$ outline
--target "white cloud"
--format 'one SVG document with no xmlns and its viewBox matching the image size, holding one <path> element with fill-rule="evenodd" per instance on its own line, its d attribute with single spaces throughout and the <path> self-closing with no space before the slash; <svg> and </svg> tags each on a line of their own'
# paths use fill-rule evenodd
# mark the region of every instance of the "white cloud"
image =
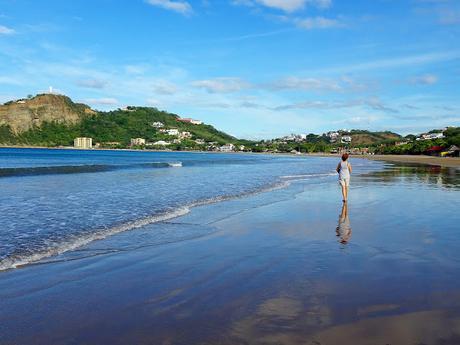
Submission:
<svg viewBox="0 0 460 345">
<path fill-rule="evenodd" d="M 269 89 L 278 90 L 312 90 L 317 91 L 321 90 L 338 91 L 342 90 L 341 85 L 337 81 L 333 80 L 326 79 L 308 78 L 288 77 L 283 79 L 272 82 L 268 86 Z"/>
<path fill-rule="evenodd" d="M 454 51 L 437 52 L 433 52 L 417 55 L 412 55 L 378 60 L 363 62 L 355 64 L 339 66 L 314 70 L 317 73 L 321 72 L 324 73 L 347 73 L 359 71 L 388 69 L 395 68 L 402 68 L 408 66 L 426 65 L 439 62 L 455 60 L 460 58 L 460 50 L 452 50 Z"/>
<path fill-rule="evenodd" d="M 304 8 L 306 1 L 304 0 L 255 0 L 259 3 L 265 6 L 273 8 L 280 9 L 286 12 L 293 12 Z"/>
<path fill-rule="evenodd" d="M 15 30 L 2 25 L 0 25 L 0 35 L 10 35 L 15 33 Z"/>
<path fill-rule="evenodd" d="M 129 74 L 143 74 L 147 71 L 148 67 L 149 66 L 143 65 L 126 65 L 125 67 L 124 65 L 125 72 Z"/>
<path fill-rule="evenodd" d="M 154 88 L 154 92 L 158 94 L 165 95 L 172 95 L 176 93 L 177 93 L 178 89 L 176 85 L 170 82 L 165 80 L 163 80 L 155 82 Z"/>
<path fill-rule="evenodd" d="M 456 6 L 458 7 L 444 7 L 439 9 L 438 12 L 438 20 L 440 24 L 445 25 L 451 25 L 460 24 L 460 6 Z"/>
<path fill-rule="evenodd" d="M 162 102 L 157 99 L 150 98 L 146 100 L 147 104 L 155 107 L 161 106 L 160 105 Z"/>
<path fill-rule="evenodd" d="M 419 76 L 411 78 L 409 81 L 409 83 L 417 85 L 431 85 L 437 83 L 438 79 L 437 75 L 427 74 L 425 75 Z"/>
<path fill-rule="evenodd" d="M 17 85 L 21 85 L 24 83 L 22 82 L 16 78 L 5 76 L 0 76 L 0 85 L 2 84 Z"/>
<path fill-rule="evenodd" d="M 87 88 L 102 89 L 107 85 L 107 82 L 103 80 L 97 79 L 83 79 L 85 80 L 80 80 L 76 82 L 77 85 L 83 87 Z"/>
<path fill-rule="evenodd" d="M 186 15 L 191 13 L 192 12 L 192 8 L 190 4 L 188 2 L 184 1 L 162 0 L 146 0 L 147 3 L 154 6 L 160 7 L 164 9 L 173 11 Z"/>
<path fill-rule="evenodd" d="M 293 20 L 296 26 L 300 28 L 308 30 L 315 29 L 319 29 L 338 28 L 343 27 L 346 25 L 337 19 L 333 19 L 322 17 L 310 17 L 306 18 L 297 18 Z"/>
<path fill-rule="evenodd" d="M 254 6 L 256 4 L 262 5 L 271 8 L 277 9 L 286 12 L 290 13 L 304 9 L 307 5 L 311 5 L 321 9 L 329 8 L 332 4 L 332 0 L 252 0 L 234 0 L 232 3 L 236 5 Z"/>
<path fill-rule="evenodd" d="M 85 99 L 84 102 L 87 103 L 94 105 L 116 105 L 119 103 L 117 99 L 113 98 L 91 98 L 89 99 Z"/>
<path fill-rule="evenodd" d="M 295 109 L 342 109 L 349 108 L 364 107 L 383 112 L 388 113 L 398 113 L 399 111 L 395 109 L 385 105 L 376 97 L 370 97 L 372 98 L 350 100 L 346 101 L 308 101 L 300 102 L 278 106 L 273 108 L 273 110 L 282 111 L 290 110 Z"/>
<path fill-rule="evenodd" d="M 194 81 L 191 85 L 198 88 L 202 88 L 206 90 L 210 93 L 228 93 L 240 91 L 250 87 L 249 83 L 239 78 L 224 77 L 226 78 L 219 78 L 204 80 Z"/>
</svg>

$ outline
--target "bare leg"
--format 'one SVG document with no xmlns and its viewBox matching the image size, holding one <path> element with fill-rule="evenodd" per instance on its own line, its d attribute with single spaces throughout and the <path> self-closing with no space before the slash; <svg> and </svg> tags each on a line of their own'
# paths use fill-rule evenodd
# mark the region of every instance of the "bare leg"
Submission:
<svg viewBox="0 0 460 345">
<path fill-rule="evenodd" d="M 346 187 L 343 182 L 342 184 L 341 182 L 342 193 L 343 201 L 345 202 L 347 199 L 347 194 Z"/>
</svg>

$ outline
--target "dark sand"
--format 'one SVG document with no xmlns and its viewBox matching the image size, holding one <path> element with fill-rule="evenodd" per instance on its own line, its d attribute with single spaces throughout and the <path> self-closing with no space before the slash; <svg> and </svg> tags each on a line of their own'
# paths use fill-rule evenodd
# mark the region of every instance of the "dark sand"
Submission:
<svg viewBox="0 0 460 345">
<path fill-rule="evenodd" d="M 0 344 L 240 344 L 383 345 L 460 344 L 460 255 L 459 226 L 460 176 L 457 170 L 437 167 L 390 167 L 384 171 L 353 178 L 347 218 L 340 219 L 342 206 L 339 188 L 335 180 L 295 182 L 288 188 L 241 199 L 196 208 L 186 216 L 120 234 L 44 263 L 0 273 Z M 177 238 L 169 243 L 158 241 L 158 233 Z"/>
<path fill-rule="evenodd" d="M 440 157 L 421 155 L 367 155 L 366 158 L 373 160 L 387 161 L 403 163 L 413 163 L 433 165 L 441 166 L 446 167 L 460 167 L 460 157 Z"/>
</svg>

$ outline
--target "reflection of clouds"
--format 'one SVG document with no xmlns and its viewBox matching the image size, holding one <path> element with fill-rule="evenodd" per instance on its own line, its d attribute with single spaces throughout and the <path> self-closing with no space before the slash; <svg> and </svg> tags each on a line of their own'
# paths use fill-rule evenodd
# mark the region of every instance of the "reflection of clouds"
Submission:
<svg viewBox="0 0 460 345">
<path fill-rule="evenodd" d="M 360 316 L 369 316 L 370 314 L 374 314 L 382 312 L 393 311 L 400 308 L 400 306 L 395 304 L 382 304 L 378 305 L 372 305 L 364 307 L 358 309 L 357 314 Z"/>
<path fill-rule="evenodd" d="M 394 312 L 400 306 L 391 304 L 387 305 L 373 305 L 358 309 L 357 314 L 362 319 L 355 322 L 330 327 L 332 316 L 332 311 L 324 305 L 318 304 L 318 309 L 310 311 L 299 300 L 283 297 L 266 300 L 252 316 L 237 322 L 233 325 L 231 338 L 242 343 L 261 344 L 341 344 L 345 345 L 392 344 L 458 344 L 460 339 L 460 317 L 452 316 L 450 312 L 440 310 L 424 311 L 388 316 L 378 316 L 378 314 Z M 318 315 L 322 318 L 324 322 L 316 323 Z"/>
<path fill-rule="evenodd" d="M 303 300 L 286 297 L 278 297 L 266 300 L 261 303 L 254 314 L 235 323 L 232 328 L 232 336 L 246 341 L 250 343 L 261 344 L 293 344 L 304 343 L 306 334 L 321 327 L 329 326 L 332 322 L 332 311 L 326 304 L 323 298 L 316 295 Z"/>
<path fill-rule="evenodd" d="M 405 164 L 397 164 L 386 166 L 384 170 L 360 175 L 361 180 L 367 181 L 372 183 L 377 182 L 394 182 L 400 180 L 409 183 L 421 183 L 429 185 L 436 185 L 437 187 L 450 188 L 460 188 L 460 171 L 454 168 L 435 166 L 429 166 L 407 163 Z"/>
</svg>

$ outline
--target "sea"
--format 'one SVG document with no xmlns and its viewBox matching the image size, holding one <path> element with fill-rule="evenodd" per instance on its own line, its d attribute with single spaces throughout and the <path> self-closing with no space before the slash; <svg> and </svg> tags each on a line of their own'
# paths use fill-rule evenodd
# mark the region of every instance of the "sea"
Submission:
<svg viewBox="0 0 460 345">
<path fill-rule="evenodd" d="M 74 250 L 116 234 L 133 230 L 154 223 L 169 221 L 190 212 L 193 207 L 288 187 L 292 182 L 301 180 L 307 183 L 337 183 L 336 158 L 293 155 L 274 155 L 258 154 L 121 151 L 9 148 L 0 148 L 0 271 L 12 269 Z M 354 173 L 364 173 L 381 169 L 382 163 L 359 159 L 353 162 Z"/>
</svg>

